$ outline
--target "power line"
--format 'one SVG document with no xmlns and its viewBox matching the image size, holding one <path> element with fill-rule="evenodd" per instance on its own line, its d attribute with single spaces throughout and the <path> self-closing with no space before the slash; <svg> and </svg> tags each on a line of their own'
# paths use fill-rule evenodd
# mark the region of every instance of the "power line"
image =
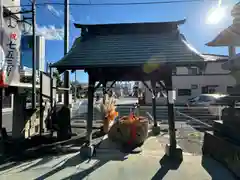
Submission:
<svg viewBox="0 0 240 180">
<path fill-rule="evenodd" d="M 167 1 L 162 1 L 158 2 L 154 1 L 148 2 L 140 2 L 118 3 L 86 3 L 69 3 L 70 6 L 113 6 L 136 5 L 148 5 L 163 4 L 180 3 L 200 2 L 204 2 L 204 0 L 171 0 Z M 39 6 L 54 5 L 64 5 L 64 3 L 38 3 L 35 5 Z M 32 6 L 28 4 L 19 5 L 22 7 L 25 7 Z M 18 6 L 6 6 L 9 7 L 20 7 Z M 214 0 L 209 0 L 212 1 L 216 1 Z"/>
</svg>

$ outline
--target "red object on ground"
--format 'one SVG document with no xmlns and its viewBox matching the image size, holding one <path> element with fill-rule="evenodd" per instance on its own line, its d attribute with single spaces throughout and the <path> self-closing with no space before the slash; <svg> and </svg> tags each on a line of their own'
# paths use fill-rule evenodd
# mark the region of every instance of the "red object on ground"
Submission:
<svg viewBox="0 0 240 180">
<path fill-rule="evenodd" d="M 134 113 L 132 111 L 129 116 L 129 118 L 131 121 L 134 117 Z"/>
<path fill-rule="evenodd" d="M 136 138 L 137 130 L 135 123 L 134 125 L 133 123 L 130 127 L 130 141 L 129 139 L 128 144 L 132 144 Z"/>
</svg>

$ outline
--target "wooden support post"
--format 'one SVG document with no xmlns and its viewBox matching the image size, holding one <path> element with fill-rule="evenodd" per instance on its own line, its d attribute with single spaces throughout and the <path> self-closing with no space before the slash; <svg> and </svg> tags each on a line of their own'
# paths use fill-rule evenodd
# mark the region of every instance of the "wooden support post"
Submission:
<svg viewBox="0 0 240 180">
<path fill-rule="evenodd" d="M 166 80 L 165 78 L 165 83 L 167 91 L 167 96 L 168 114 L 169 133 L 170 139 L 170 144 L 167 144 L 165 150 L 166 155 L 170 157 L 172 159 L 177 160 L 178 163 L 182 162 L 183 157 L 181 148 L 177 148 L 176 137 L 175 128 L 174 103 L 174 95 L 172 83 L 172 71 L 170 71 L 167 75 Z"/>
<path fill-rule="evenodd" d="M 156 111 L 156 81 L 152 80 L 151 82 L 152 90 L 152 112 L 154 123 L 155 128 L 157 126 Z"/>
<path fill-rule="evenodd" d="M 171 150 L 175 150 L 176 148 L 176 139 L 175 128 L 174 111 L 174 104 L 171 98 L 173 97 L 170 97 L 173 91 L 172 82 L 172 76 L 170 75 L 166 78 L 165 83 L 167 90 L 167 98 L 168 114 L 168 121 L 169 127 L 170 143 L 170 148 Z"/>
<path fill-rule="evenodd" d="M 92 138 L 92 134 L 93 118 L 93 106 L 94 92 L 94 88 L 95 82 L 91 75 L 92 74 L 89 74 L 89 78 L 88 93 L 88 111 L 87 128 L 87 144 L 90 145 L 91 145 Z"/>
</svg>

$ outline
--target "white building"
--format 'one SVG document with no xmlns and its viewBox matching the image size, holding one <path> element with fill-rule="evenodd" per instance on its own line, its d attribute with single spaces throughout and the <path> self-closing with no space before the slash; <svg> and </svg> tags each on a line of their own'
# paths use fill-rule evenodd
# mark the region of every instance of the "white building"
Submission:
<svg viewBox="0 0 240 180">
<path fill-rule="evenodd" d="M 229 89 L 233 87 L 236 83 L 236 80 L 230 75 L 230 71 L 224 70 L 222 68 L 222 64 L 228 60 L 228 56 L 208 54 L 203 54 L 207 63 L 205 69 L 201 71 L 201 70 L 196 67 L 178 67 L 174 70 L 173 75 L 173 87 L 176 92 L 176 104 L 183 103 L 188 99 L 203 93 L 227 93 Z M 145 90 L 146 103 L 151 105 L 152 99 L 152 95 L 150 91 L 141 83 L 141 87 Z M 159 104 L 166 104 L 166 98 L 160 93 L 158 93 L 157 102 Z M 150 88 L 150 82 L 147 82 Z"/>
<path fill-rule="evenodd" d="M 46 58 L 45 49 L 45 38 L 42 36 L 37 35 L 36 38 L 36 61 L 37 65 L 36 63 L 36 68 L 41 71 L 45 71 L 45 56 Z"/>
<path fill-rule="evenodd" d="M 32 36 L 28 36 L 22 36 L 23 40 L 21 46 L 22 44 L 21 51 L 21 71 L 20 71 L 22 76 L 31 76 L 32 74 L 32 49 L 31 47 L 27 47 L 29 42 L 29 40 L 31 44 L 32 38 Z M 42 36 L 37 35 L 36 38 L 36 70 L 44 72 L 45 70 L 45 38 Z"/>
</svg>

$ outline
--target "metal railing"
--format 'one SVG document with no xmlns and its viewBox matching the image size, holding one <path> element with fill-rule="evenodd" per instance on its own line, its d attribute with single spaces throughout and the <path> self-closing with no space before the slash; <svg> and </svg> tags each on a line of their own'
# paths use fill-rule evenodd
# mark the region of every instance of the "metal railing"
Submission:
<svg viewBox="0 0 240 180">
<path fill-rule="evenodd" d="M 214 120 L 218 120 L 221 119 L 221 112 L 224 107 L 222 106 L 198 107 L 190 107 L 176 106 L 175 108 L 174 106 L 175 120 L 176 136 L 178 145 L 186 152 L 197 154 L 202 154 L 202 148 L 204 137 L 204 132 L 206 131 L 213 130 L 213 127 L 212 127 Z M 72 120 L 72 127 L 76 129 L 79 127 L 84 128 L 86 127 L 87 111 L 87 104 L 83 105 L 75 106 L 74 112 Z M 168 129 L 168 108 L 165 106 L 157 106 L 156 109 L 157 120 L 161 123 L 160 125 L 161 129 Z M 152 106 L 140 106 L 138 110 L 140 116 L 147 116 L 152 123 Z M 126 106 L 123 105 L 116 107 L 120 117 L 121 116 L 129 115 L 130 111 L 133 106 L 130 105 Z M 94 120 L 93 127 L 100 127 L 102 122 L 100 113 L 97 108 L 94 108 L 93 118 Z"/>
<path fill-rule="evenodd" d="M 174 108 L 175 116 L 175 122 L 184 122 L 188 123 L 193 126 L 199 126 L 203 127 L 210 128 L 209 126 L 211 126 L 213 122 L 213 120 L 217 120 L 221 119 L 221 112 L 223 108 L 222 106 L 199 107 L 189 107 L 177 106 Z M 75 120 L 86 120 L 87 118 L 87 105 L 81 106 L 80 104 L 79 107 L 75 107 L 75 108 L 72 112 L 73 114 L 72 119 Z M 158 121 L 164 124 L 167 124 L 168 120 L 168 111 L 167 106 L 157 106 L 156 109 L 156 113 L 157 121 Z M 117 106 L 117 110 L 119 114 L 119 116 L 125 116 L 129 115 L 132 106 L 128 105 L 129 106 L 120 105 L 122 106 Z M 152 107 L 150 106 L 140 106 L 138 110 L 140 116 L 148 116 L 147 114 L 153 115 L 152 114 Z M 101 121 L 101 114 L 97 108 L 94 108 L 94 110 L 93 117 L 94 121 Z"/>
</svg>

